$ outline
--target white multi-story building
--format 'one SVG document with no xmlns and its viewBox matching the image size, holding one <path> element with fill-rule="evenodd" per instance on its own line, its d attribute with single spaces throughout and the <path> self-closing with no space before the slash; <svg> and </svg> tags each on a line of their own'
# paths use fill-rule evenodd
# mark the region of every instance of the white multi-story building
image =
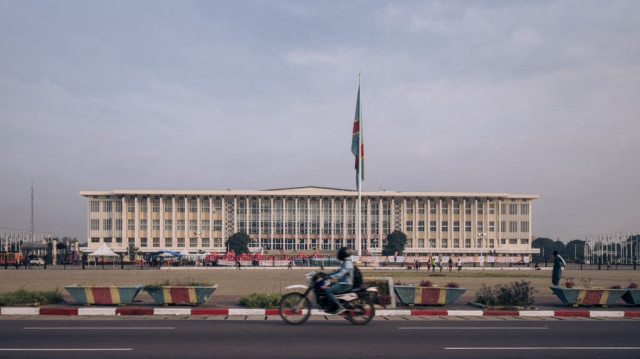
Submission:
<svg viewBox="0 0 640 359">
<path fill-rule="evenodd" d="M 115 251 L 125 251 L 130 244 L 144 252 L 166 250 L 199 252 L 224 251 L 226 239 L 234 233 L 245 232 L 251 237 L 251 250 L 299 252 L 304 251 L 333 251 L 345 245 L 355 250 L 357 191 L 315 187 L 301 187 L 258 191 L 230 190 L 222 191 L 146 190 L 80 191 L 88 202 L 87 222 L 89 250 L 96 249 L 104 242 Z M 405 254 L 418 256 L 438 254 L 462 256 L 527 256 L 538 251 L 531 248 L 532 234 L 532 202 L 540 196 L 533 194 L 422 192 L 404 192 L 381 191 L 362 193 L 361 247 L 372 254 L 380 254 L 386 235 L 398 229 L 408 236 Z"/>
</svg>

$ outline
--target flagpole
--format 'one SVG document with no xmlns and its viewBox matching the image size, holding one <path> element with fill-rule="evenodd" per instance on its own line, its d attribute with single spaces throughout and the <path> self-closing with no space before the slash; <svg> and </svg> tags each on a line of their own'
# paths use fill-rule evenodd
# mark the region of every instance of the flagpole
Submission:
<svg viewBox="0 0 640 359">
<path fill-rule="evenodd" d="M 357 252 L 359 258 L 361 255 L 361 195 L 362 162 L 362 151 L 363 127 L 363 123 L 362 104 L 360 98 L 359 105 L 359 111 L 360 117 L 359 121 L 358 152 L 358 181 L 357 185 L 358 189 L 357 214 L 358 212 L 357 221 L 357 234 L 356 238 Z M 361 88 L 361 73 L 359 73 L 359 93 Z"/>
</svg>

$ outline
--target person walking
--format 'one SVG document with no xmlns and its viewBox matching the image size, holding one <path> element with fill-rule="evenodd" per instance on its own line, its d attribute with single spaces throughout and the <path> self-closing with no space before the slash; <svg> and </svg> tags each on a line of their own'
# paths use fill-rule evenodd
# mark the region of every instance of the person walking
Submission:
<svg viewBox="0 0 640 359">
<path fill-rule="evenodd" d="M 457 264 L 457 268 L 459 273 L 460 272 L 462 268 L 462 265 L 461 258 L 459 258 Z"/>
<path fill-rule="evenodd" d="M 449 272 L 451 272 L 452 271 L 453 263 L 451 256 L 448 261 Z"/>
<path fill-rule="evenodd" d="M 552 283 L 554 286 L 558 286 L 560 282 L 561 276 L 561 271 L 566 267 L 566 263 L 563 258 L 559 255 L 558 251 L 553 251 L 554 260 L 552 274 Z"/>
</svg>

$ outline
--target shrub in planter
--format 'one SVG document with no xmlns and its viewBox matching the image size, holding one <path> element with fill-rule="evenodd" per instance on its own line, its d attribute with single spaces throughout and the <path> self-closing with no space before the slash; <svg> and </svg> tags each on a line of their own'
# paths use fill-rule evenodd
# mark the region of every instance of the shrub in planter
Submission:
<svg viewBox="0 0 640 359">
<path fill-rule="evenodd" d="M 420 287 L 432 287 L 433 285 L 433 283 L 429 280 L 422 280 L 420 284 Z"/>
<path fill-rule="evenodd" d="M 283 297 L 279 294 L 252 293 L 252 294 L 240 297 L 239 304 L 244 307 L 251 308 L 258 308 L 269 309 L 278 308 L 280 302 Z"/>
<path fill-rule="evenodd" d="M 524 281 L 514 282 L 507 284 L 499 284 L 493 287 L 489 287 L 484 284 L 480 290 L 476 293 L 476 302 L 489 306 L 523 307 L 529 307 L 533 305 L 535 301 L 534 295 L 535 291 L 530 282 Z"/>
<path fill-rule="evenodd" d="M 575 285 L 574 281 L 571 279 L 568 280 L 564 282 L 566 283 L 564 283 L 566 288 L 573 288 Z"/>
<path fill-rule="evenodd" d="M 452 288 L 458 288 L 461 286 L 458 283 L 454 282 L 448 282 L 445 286 L 445 287 Z"/>
</svg>

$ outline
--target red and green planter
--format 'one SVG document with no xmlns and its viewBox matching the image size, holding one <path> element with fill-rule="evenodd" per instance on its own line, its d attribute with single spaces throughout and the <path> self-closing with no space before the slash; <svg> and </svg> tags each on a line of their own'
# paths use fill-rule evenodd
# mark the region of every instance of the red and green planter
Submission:
<svg viewBox="0 0 640 359">
<path fill-rule="evenodd" d="M 394 290 L 397 296 L 404 305 L 445 305 L 453 303 L 456 300 L 467 290 L 463 288 L 449 287 L 424 287 L 416 286 L 394 285 Z"/>
<path fill-rule="evenodd" d="M 556 296 L 565 304 L 575 306 L 609 306 L 615 304 L 629 289 L 586 288 L 569 288 L 556 286 L 552 286 L 551 289 Z"/>
<path fill-rule="evenodd" d="M 217 288 L 218 284 L 211 286 L 147 286 L 143 289 L 149 294 L 156 304 L 166 305 L 173 304 L 189 304 L 194 305 L 201 304 L 207 301 Z"/>
<path fill-rule="evenodd" d="M 74 285 L 70 286 L 65 286 L 66 291 L 80 304 L 87 305 L 95 304 L 102 305 L 107 305 L 111 304 L 124 305 L 131 303 L 136 296 L 142 289 L 142 285 L 126 286 L 91 286 Z"/>
</svg>

